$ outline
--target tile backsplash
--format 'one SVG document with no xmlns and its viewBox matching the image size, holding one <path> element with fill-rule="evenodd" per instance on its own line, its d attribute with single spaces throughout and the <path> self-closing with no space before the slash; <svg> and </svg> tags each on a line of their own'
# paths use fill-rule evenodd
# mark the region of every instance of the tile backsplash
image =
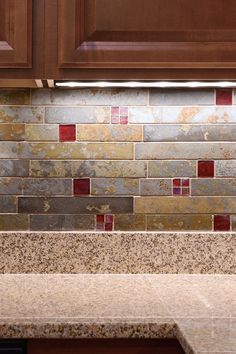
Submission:
<svg viewBox="0 0 236 354">
<path fill-rule="evenodd" d="M 236 230 L 236 106 L 235 93 L 229 89 L 179 90 L 167 89 L 96 89 L 66 90 L 56 89 L 26 90 L 14 90 L 0 89 L 0 230 L 5 231 L 22 230 L 45 231 L 49 230 L 118 231 L 222 231 Z"/>
</svg>

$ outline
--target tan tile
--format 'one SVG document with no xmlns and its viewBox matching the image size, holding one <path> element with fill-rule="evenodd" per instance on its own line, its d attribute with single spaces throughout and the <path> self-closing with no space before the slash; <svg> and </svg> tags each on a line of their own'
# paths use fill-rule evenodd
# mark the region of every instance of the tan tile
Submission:
<svg viewBox="0 0 236 354">
<path fill-rule="evenodd" d="M 59 128 L 57 125 L 43 124 L 45 125 L 35 124 L 36 125 L 31 124 L 27 124 L 25 127 L 25 140 L 28 141 L 58 141 L 59 139 Z"/>
<path fill-rule="evenodd" d="M 205 215 L 201 214 L 199 215 L 147 215 L 147 230 L 150 231 L 188 231 L 201 230 L 205 230 L 212 231 L 212 215 Z"/>
<path fill-rule="evenodd" d="M 13 214 L 9 214 L 5 215 L 0 215 L 0 231 L 20 231 L 27 230 L 29 229 L 28 220 L 28 215 L 19 214 L 21 215 Z"/>
<path fill-rule="evenodd" d="M 136 141 L 142 141 L 142 127 L 133 125 L 102 125 L 104 126 L 98 125 L 77 125 L 77 140 L 82 141 L 125 141 L 129 142 Z"/>
<path fill-rule="evenodd" d="M 96 179 L 92 179 L 91 182 L 91 193 L 95 195 L 139 195 L 139 179 L 129 178 L 100 178 Z"/>
<path fill-rule="evenodd" d="M 23 124 L 18 124 L 14 123 L 16 124 L 0 124 L 0 140 L 3 141 L 20 141 L 25 140 L 25 125 Z"/>
<path fill-rule="evenodd" d="M 0 105 L 23 105 L 30 104 L 30 90 L 28 89 L 0 89 Z"/>
<path fill-rule="evenodd" d="M 201 213 L 205 214 L 236 213 L 236 197 L 178 197 L 180 196 L 172 197 L 135 197 L 135 213 L 148 214 L 185 214 L 197 214 Z"/>
<path fill-rule="evenodd" d="M 144 231 L 145 229 L 145 215 L 138 215 L 130 214 L 124 215 L 126 214 L 122 214 L 120 215 L 116 215 L 115 218 L 115 230 L 118 231 Z"/>
</svg>

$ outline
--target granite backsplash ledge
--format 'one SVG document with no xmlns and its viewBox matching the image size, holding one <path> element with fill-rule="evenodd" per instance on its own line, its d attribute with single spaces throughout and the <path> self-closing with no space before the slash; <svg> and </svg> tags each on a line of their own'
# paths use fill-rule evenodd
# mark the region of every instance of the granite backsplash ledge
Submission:
<svg viewBox="0 0 236 354">
<path fill-rule="evenodd" d="M 151 232 L 0 232 L 0 273 L 77 273 L 92 274 L 115 273 L 136 274 L 140 273 L 199 274 L 236 274 L 236 266 L 235 252 L 236 246 L 236 233 L 219 233 L 215 232 L 207 233 L 185 233 L 177 232 L 173 233 L 163 232 L 159 233 Z"/>
<path fill-rule="evenodd" d="M 230 89 L 190 89 L 186 90 L 136 89 L 26 90 L 14 90 L 0 89 L 0 231 L 7 231 L 168 231 L 236 231 L 236 117 L 235 92 Z"/>
</svg>

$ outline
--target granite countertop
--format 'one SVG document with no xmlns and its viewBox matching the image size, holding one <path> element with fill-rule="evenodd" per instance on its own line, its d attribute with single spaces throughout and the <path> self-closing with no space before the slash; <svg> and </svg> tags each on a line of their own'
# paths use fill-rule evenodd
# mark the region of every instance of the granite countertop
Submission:
<svg viewBox="0 0 236 354">
<path fill-rule="evenodd" d="M 236 276 L 232 275 L 151 275 L 79 274 L 75 275 L 67 274 L 16 274 L 1 274 L 0 279 L 0 338 L 87 338 L 91 337 L 101 338 L 122 337 L 177 338 L 187 353 L 236 353 Z"/>
</svg>

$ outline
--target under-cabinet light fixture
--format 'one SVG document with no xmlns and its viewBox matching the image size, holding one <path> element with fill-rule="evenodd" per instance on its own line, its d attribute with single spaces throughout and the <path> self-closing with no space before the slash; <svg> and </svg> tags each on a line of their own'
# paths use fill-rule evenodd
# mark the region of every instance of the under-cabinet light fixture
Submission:
<svg viewBox="0 0 236 354">
<path fill-rule="evenodd" d="M 122 87 L 133 88 L 204 88 L 204 87 L 208 88 L 212 87 L 213 88 L 232 88 L 236 87 L 236 81 L 229 82 L 227 81 L 213 81 L 209 82 L 199 81 L 200 82 L 194 81 L 179 82 L 167 81 L 146 82 L 148 81 L 141 82 L 131 81 L 118 82 L 102 81 L 98 81 L 94 82 L 90 81 L 81 82 L 73 81 L 68 82 L 64 81 L 65 82 L 55 82 L 56 87 L 80 88 L 90 88 L 97 87 L 102 88 L 111 87 L 117 87 L 124 88 Z"/>
</svg>

